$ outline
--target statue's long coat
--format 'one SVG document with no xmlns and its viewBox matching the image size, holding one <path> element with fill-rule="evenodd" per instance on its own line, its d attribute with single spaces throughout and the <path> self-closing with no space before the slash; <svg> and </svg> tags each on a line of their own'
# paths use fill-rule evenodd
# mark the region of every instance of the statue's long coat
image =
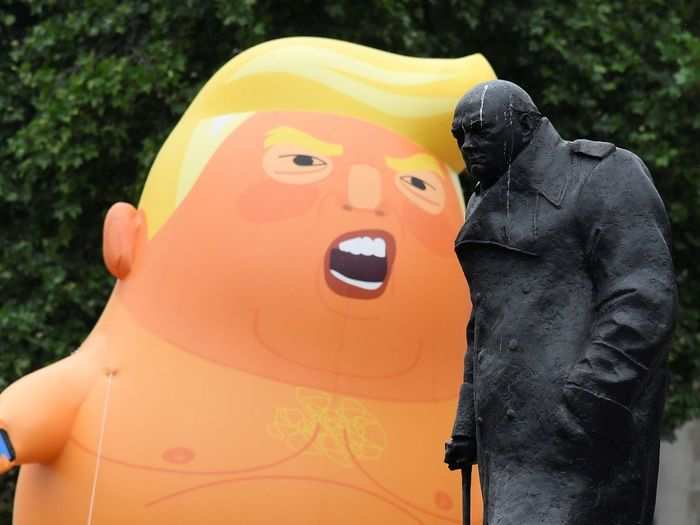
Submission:
<svg viewBox="0 0 700 525">
<path fill-rule="evenodd" d="M 467 220 L 458 235 L 455 248 L 470 287 L 473 310 L 467 333 L 469 347 L 454 434 L 476 439 L 479 470 L 485 499 L 485 521 L 489 525 L 651 525 L 654 508 L 659 446 L 659 429 L 667 380 L 666 358 L 676 310 L 676 289 L 670 250 L 670 230 L 664 207 L 644 164 L 634 154 L 607 143 L 562 140 L 547 119 L 543 119 L 530 144 L 519 154 L 509 171 L 487 190 L 476 190 L 467 207 Z"/>
</svg>

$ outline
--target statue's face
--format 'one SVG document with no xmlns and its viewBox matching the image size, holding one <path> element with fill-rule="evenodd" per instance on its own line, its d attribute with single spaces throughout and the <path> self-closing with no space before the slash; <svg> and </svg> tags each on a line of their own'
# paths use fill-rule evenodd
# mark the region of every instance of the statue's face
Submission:
<svg viewBox="0 0 700 525">
<path fill-rule="evenodd" d="M 459 103 L 455 111 L 452 127 L 453 135 L 456 139 L 467 168 L 485 187 L 489 186 L 508 170 L 509 165 L 525 145 L 525 139 L 521 123 L 504 93 L 500 92 L 500 86 L 495 85 L 489 90 L 490 85 L 484 84 L 467 93 Z"/>
</svg>

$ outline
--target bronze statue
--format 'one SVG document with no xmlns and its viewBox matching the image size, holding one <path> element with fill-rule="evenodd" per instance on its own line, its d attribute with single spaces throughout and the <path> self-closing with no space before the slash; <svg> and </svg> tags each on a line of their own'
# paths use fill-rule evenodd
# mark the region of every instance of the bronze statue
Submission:
<svg viewBox="0 0 700 525">
<path fill-rule="evenodd" d="M 467 330 L 468 350 L 452 439 L 446 445 L 445 460 L 451 469 L 468 469 L 477 462 L 484 496 L 485 525 L 651 525 L 654 513 L 661 420 L 668 377 L 667 357 L 677 306 L 677 293 L 671 255 L 669 221 L 646 165 L 635 154 L 605 142 L 563 140 L 522 88 L 505 80 L 480 84 L 462 98 L 455 111 L 452 129 L 468 169 L 479 180 L 467 207 L 467 220 L 456 238 L 455 249 L 470 288 L 473 311 Z"/>
</svg>

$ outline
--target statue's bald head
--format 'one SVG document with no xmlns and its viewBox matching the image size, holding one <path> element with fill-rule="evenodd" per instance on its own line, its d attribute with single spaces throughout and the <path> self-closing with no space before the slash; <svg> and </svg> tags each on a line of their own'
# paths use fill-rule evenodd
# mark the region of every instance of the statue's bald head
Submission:
<svg viewBox="0 0 700 525">
<path fill-rule="evenodd" d="M 494 80 L 477 85 L 463 96 L 455 110 L 452 130 L 468 169 L 486 186 L 490 185 L 506 171 L 508 166 L 529 142 L 540 121 L 541 117 L 538 109 L 527 92 L 514 83 L 503 80 Z"/>
<path fill-rule="evenodd" d="M 503 112 L 504 108 L 512 107 L 516 112 L 523 113 L 531 112 L 539 113 L 538 109 L 527 92 L 515 83 L 504 80 L 494 80 L 479 84 L 474 87 L 463 96 L 460 100 L 455 110 L 455 114 L 462 112 L 470 108 L 476 107 L 483 110 L 488 116 L 497 111 Z M 483 99 L 483 107 L 481 103 Z"/>
</svg>

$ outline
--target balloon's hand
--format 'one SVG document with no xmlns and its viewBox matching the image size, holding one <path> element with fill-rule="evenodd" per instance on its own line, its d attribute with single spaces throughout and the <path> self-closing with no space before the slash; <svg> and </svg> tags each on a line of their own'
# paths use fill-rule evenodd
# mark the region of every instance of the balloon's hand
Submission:
<svg viewBox="0 0 700 525">
<path fill-rule="evenodd" d="M 0 456 L 0 475 L 7 473 L 10 470 L 15 467 L 15 464 L 5 457 L 4 456 Z"/>
<path fill-rule="evenodd" d="M 476 461 L 476 444 L 474 439 L 460 436 L 455 436 L 445 443 L 445 455 L 444 460 L 450 470 L 469 469 Z"/>
<path fill-rule="evenodd" d="M 0 429 L 0 474 L 4 474 L 15 466 L 14 459 L 15 461 L 15 452 L 9 437 L 7 433 L 4 429 Z"/>
</svg>

